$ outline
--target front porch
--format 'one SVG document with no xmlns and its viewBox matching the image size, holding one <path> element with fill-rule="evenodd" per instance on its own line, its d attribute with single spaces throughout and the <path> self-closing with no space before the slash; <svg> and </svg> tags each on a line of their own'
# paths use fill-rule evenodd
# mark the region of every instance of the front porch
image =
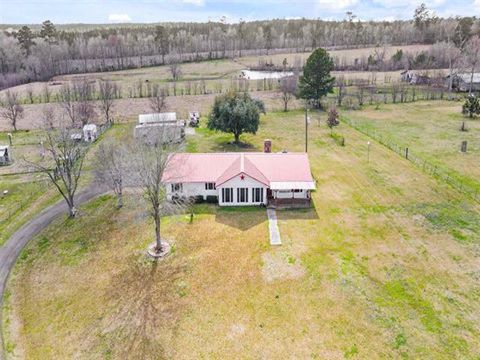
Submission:
<svg viewBox="0 0 480 360">
<path fill-rule="evenodd" d="M 285 208 L 309 208 L 311 205 L 311 199 L 309 198 L 269 198 L 267 207 L 280 209 Z"/>
</svg>

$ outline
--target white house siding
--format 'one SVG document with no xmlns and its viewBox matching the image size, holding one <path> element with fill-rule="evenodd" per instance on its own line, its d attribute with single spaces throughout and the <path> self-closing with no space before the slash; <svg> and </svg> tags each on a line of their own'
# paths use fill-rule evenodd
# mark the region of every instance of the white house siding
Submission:
<svg viewBox="0 0 480 360">
<path fill-rule="evenodd" d="M 240 175 L 238 175 L 217 187 L 219 199 L 219 206 L 242 206 L 255 205 L 266 204 L 267 200 L 266 195 L 267 197 L 266 190 L 267 186 L 248 176 L 244 174 L 244 179 L 242 180 Z M 224 202 L 224 199 L 222 197 L 222 188 L 233 188 L 233 202 Z M 248 193 L 248 202 L 239 202 L 239 199 L 237 197 L 237 188 L 246 188 Z M 263 195 L 263 202 L 253 202 L 252 189 L 254 188 L 261 188 Z"/>
<path fill-rule="evenodd" d="M 171 200 L 173 195 L 189 197 L 191 196 L 195 197 L 196 196 L 203 196 L 205 200 L 208 195 L 218 196 L 218 190 L 205 190 L 205 182 L 200 182 L 198 183 L 182 183 L 181 187 L 181 191 L 172 191 L 172 184 L 166 184 L 167 196 L 167 200 Z"/>
</svg>

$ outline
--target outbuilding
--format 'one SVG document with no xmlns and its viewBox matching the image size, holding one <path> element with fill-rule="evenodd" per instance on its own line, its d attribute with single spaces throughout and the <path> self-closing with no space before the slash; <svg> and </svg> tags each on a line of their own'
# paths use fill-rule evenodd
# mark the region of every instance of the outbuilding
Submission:
<svg viewBox="0 0 480 360">
<path fill-rule="evenodd" d="M 97 138 L 98 137 L 97 126 L 94 124 L 85 124 L 83 128 L 83 136 L 85 141 L 88 142 L 94 142 Z"/>
<path fill-rule="evenodd" d="M 12 161 L 12 157 L 11 153 L 10 146 L 6 145 L 4 146 L 0 146 L 0 165 L 7 165 L 11 163 Z"/>
</svg>

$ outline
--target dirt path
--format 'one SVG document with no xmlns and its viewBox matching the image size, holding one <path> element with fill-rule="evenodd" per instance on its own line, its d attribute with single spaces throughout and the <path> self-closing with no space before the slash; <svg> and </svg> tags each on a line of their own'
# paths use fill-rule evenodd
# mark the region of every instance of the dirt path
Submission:
<svg viewBox="0 0 480 360">
<path fill-rule="evenodd" d="M 9 274 L 15 263 L 17 258 L 22 250 L 34 236 L 45 228 L 59 215 L 67 212 L 66 203 L 62 200 L 47 208 L 15 232 L 9 239 L 0 249 L 0 346 L 0 360 L 5 358 L 4 354 L 3 329 L 2 331 L 3 319 L 2 321 L 4 291 Z M 76 202 L 77 206 L 105 192 L 104 188 L 92 187 L 80 193 L 76 197 Z"/>
</svg>

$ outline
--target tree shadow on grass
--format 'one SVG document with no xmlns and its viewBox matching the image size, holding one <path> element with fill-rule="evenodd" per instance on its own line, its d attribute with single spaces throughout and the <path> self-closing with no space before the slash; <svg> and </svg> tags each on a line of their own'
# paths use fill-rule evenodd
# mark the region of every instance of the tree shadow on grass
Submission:
<svg viewBox="0 0 480 360">
<path fill-rule="evenodd" d="M 220 141 L 216 141 L 215 143 L 212 147 L 212 151 L 217 152 L 239 152 L 258 151 L 258 150 L 253 144 L 245 142 L 234 143 L 233 141 L 227 141 L 224 140 Z"/>
<path fill-rule="evenodd" d="M 126 260 L 133 264 L 114 276 L 105 295 L 109 310 L 99 326 L 102 331 L 100 335 L 102 345 L 113 358 L 163 359 L 169 357 L 166 348 L 165 340 L 169 338 L 168 334 L 174 334 L 183 307 L 175 288 L 176 281 L 182 278 L 186 266 L 178 263 L 174 259 L 168 258 L 156 261 L 146 260 L 140 261 L 133 256 Z"/>
</svg>

